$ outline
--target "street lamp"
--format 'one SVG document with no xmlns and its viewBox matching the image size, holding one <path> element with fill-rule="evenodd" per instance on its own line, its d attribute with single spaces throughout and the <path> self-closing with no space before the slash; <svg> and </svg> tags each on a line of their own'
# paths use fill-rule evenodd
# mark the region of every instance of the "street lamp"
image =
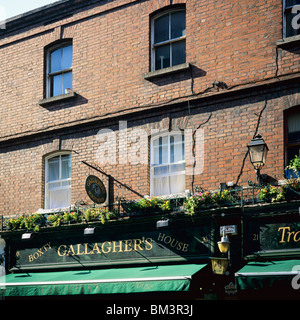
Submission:
<svg viewBox="0 0 300 320">
<path fill-rule="evenodd" d="M 250 157 L 250 160 L 255 170 L 258 184 L 261 185 L 261 178 L 260 171 L 261 169 L 264 165 L 266 161 L 266 157 L 269 149 L 267 145 L 263 139 L 260 135 L 256 135 L 251 141 L 249 145 L 247 146 L 248 148 L 249 153 Z"/>
<path fill-rule="evenodd" d="M 225 231 L 224 231 L 222 236 L 221 241 L 218 242 L 218 247 L 221 253 L 222 253 L 226 254 L 228 251 L 230 246 L 230 242 L 227 235 L 225 235 Z"/>
<path fill-rule="evenodd" d="M 222 235 L 221 241 L 218 242 L 218 246 L 219 250 L 223 255 L 224 256 L 228 251 L 228 256 L 227 258 L 221 257 L 219 258 L 215 257 L 211 258 L 212 266 L 213 273 L 217 274 L 221 274 L 221 275 L 225 274 L 227 268 L 229 263 L 230 257 L 230 249 L 229 251 L 230 246 L 230 242 L 227 235 L 225 235 L 225 229 L 223 232 L 223 237 Z"/>
</svg>

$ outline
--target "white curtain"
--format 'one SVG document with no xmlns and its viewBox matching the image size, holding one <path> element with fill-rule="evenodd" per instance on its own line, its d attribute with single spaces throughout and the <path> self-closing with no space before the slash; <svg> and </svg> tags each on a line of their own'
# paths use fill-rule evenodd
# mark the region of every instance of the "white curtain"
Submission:
<svg viewBox="0 0 300 320">
<path fill-rule="evenodd" d="M 151 195 L 157 196 L 183 193 L 185 190 L 185 174 L 184 151 L 184 136 L 179 133 L 175 134 L 171 134 L 156 138 L 152 144 L 152 172 L 151 191 Z"/>
<path fill-rule="evenodd" d="M 71 202 L 71 154 L 64 154 L 62 155 L 56 156 L 47 160 L 46 164 L 47 166 L 47 173 L 45 189 L 45 205 L 46 209 L 53 209 L 62 208 L 70 206 Z"/>
</svg>

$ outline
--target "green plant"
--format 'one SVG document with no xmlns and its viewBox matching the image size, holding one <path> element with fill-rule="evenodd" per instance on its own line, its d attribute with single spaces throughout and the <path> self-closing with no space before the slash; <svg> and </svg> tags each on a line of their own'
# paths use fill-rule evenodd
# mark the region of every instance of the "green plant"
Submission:
<svg viewBox="0 0 300 320">
<path fill-rule="evenodd" d="M 5 221 L 5 225 L 10 229 L 13 230 L 22 229 L 31 230 L 37 232 L 39 231 L 41 225 L 43 224 L 44 220 L 43 216 L 36 213 L 29 215 L 20 215 L 14 218 L 10 218 Z"/>
<path fill-rule="evenodd" d="M 56 213 L 57 214 L 52 214 L 47 217 L 47 221 L 49 222 L 51 226 L 56 227 L 60 226 L 62 221 L 63 221 L 63 215 Z"/>
<path fill-rule="evenodd" d="M 284 201 L 286 192 L 285 188 L 280 186 L 272 186 L 268 185 L 259 190 L 259 198 L 264 201 L 277 202 Z"/>
<path fill-rule="evenodd" d="M 159 206 L 163 212 L 170 212 L 172 210 L 172 206 L 170 200 L 165 200 L 167 201 L 161 201 L 163 202 L 159 203 Z"/>
<path fill-rule="evenodd" d="M 222 192 L 218 191 L 218 192 L 214 194 L 213 198 L 215 203 L 220 205 L 221 204 L 230 203 L 234 202 L 234 198 L 231 194 L 229 190 L 225 190 Z"/>
<path fill-rule="evenodd" d="M 36 232 L 38 232 L 40 227 L 41 222 L 42 224 L 43 217 L 40 215 L 36 213 L 33 213 L 35 214 L 23 216 L 23 219 L 21 227 L 22 229 L 22 227 L 28 230 L 32 230 Z"/>
<path fill-rule="evenodd" d="M 186 199 L 185 203 L 184 201 L 184 206 L 190 215 L 194 215 L 201 207 L 207 207 L 213 205 L 219 205 L 231 203 L 235 200 L 234 199 L 229 190 L 225 190 L 222 192 L 218 191 L 220 192 L 213 193 L 209 191 L 201 191 L 197 193 Z"/>
<path fill-rule="evenodd" d="M 111 214 L 107 208 L 89 208 L 91 209 L 87 209 L 84 214 L 84 220 L 85 218 L 86 222 L 95 221 L 99 221 L 103 224 L 108 220 L 110 220 Z"/>
<path fill-rule="evenodd" d="M 19 229 L 22 223 L 23 217 L 21 216 L 19 216 L 15 218 L 10 218 L 6 220 L 6 225 L 9 229 L 14 230 Z"/>
<path fill-rule="evenodd" d="M 290 162 L 288 166 L 287 167 L 288 169 L 292 169 L 294 172 L 295 170 L 295 172 L 300 170 L 300 151 L 299 153 L 299 157 L 297 154 L 294 159 L 290 160 Z"/>
<path fill-rule="evenodd" d="M 300 178 L 289 178 L 291 179 L 286 179 L 286 184 L 290 186 L 290 187 L 296 191 L 300 191 Z"/>
<path fill-rule="evenodd" d="M 191 197 L 187 198 L 185 202 L 184 201 L 184 206 L 188 212 L 191 216 L 195 215 L 196 211 L 199 207 L 199 197 L 196 195 L 192 195 Z"/>
</svg>

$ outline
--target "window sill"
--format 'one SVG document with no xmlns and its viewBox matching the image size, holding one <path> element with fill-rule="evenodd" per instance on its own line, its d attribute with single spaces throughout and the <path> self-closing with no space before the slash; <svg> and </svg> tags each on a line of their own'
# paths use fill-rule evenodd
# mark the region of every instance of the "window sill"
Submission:
<svg viewBox="0 0 300 320">
<path fill-rule="evenodd" d="M 56 96 L 43 99 L 38 102 L 40 106 L 44 106 L 58 102 L 60 102 L 68 100 L 76 97 L 76 93 L 72 91 L 73 92 L 68 92 L 68 93 Z"/>
<path fill-rule="evenodd" d="M 190 67 L 190 63 L 184 63 L 182 64 L 166 68 L 153 71 L 144 74 L 144 79 L 146 80 L 150 80 L 157 77 L 160 77 L 172 74 L 176 72 L 184 71 L 189 69 Z"/>
<path fill-rule="evenodd" d="M 297 44 L 299 44 L 300 42 L 300 35 L 295 35 L 297 36 L 293 36 L 281 39 L 277 41 L 276 42 L 277 47 L 281 47 L 290 46 Z"/>
</svg>

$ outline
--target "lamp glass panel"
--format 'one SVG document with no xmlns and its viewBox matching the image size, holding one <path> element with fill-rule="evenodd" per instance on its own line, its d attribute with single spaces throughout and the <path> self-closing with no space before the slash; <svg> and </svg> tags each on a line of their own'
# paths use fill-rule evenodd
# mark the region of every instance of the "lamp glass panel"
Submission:
<svg viewBox="0 0 300 320">
<path fill-rule="evenodd" d="M 253 146 L 249 148 L 251 162 L 256 169 L 258 169 L 264 165 L 265 156 L 264 155 L 265 145 L 256 145 L 258 146 Z"/>
</svg>

